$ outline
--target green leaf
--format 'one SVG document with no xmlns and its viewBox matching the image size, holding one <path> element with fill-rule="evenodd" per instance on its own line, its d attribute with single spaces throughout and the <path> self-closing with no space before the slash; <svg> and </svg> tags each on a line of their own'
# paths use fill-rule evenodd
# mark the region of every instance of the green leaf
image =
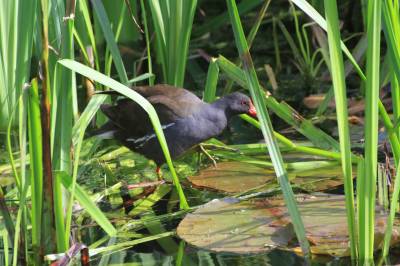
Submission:
<svg viewBox="0 0 400 266">
<path fill-rule="evenodd" d="M 283 161 L 280 151 L 273 133 L 272 125 L 266 107 L 264 94 L 259 84 L 250 54 L 247 42 L 245 37 L 236 5 L 235 0 L 227 0 L 228 10 L 235 38 L 235 42 L 241 59 L 242 59 L 247 86 L 248 86 L 257 111 L 257 116 L 260 122 L 262 132 L 264 136 L 277 177 L 283 193 L 286 205 L 293 223 L 297 238 L 299 242 L 305 257 L 309 259 L 310 257 L 310 249 L 308 241 L 305 234 L 305 229 L 294 196 Z"/>
<path fill-rule="evenodd" d="M 344 182 L 346 206 L 348 230 L 350 237 L 351 258 L 355 260 L 357 256 L 356 221 L 355 220 L 354 197 L 353 190 L 352 159 L 350 138 L 348 121 L 347 102 L 347 98 L 344 68 L 343 58 L 340 47 L 340 38 L 338 10 L 336 0 L 325 0 L 325 11 L 327 23 L 328 40 L 331 66 L 330 67 L 335 97 L 336 109 L 336 113 L 338 124 L 342 167 Z"/>
<path fill-rule="evenodd" d="M 111 236 L 114 236 L 117 232 L 113 225 L 110 223 L 104 214 L 92 201 L 89 195 L 76 183 L 74 197 L 80 204 L 89 214 L 106 233 Z M 71 192 L 72 190 L 72 184 L 73 184 L 71 176 L 64 172 L 60 172 L 59 174 L 62 183 L 65 188 Z"/>
</svg>

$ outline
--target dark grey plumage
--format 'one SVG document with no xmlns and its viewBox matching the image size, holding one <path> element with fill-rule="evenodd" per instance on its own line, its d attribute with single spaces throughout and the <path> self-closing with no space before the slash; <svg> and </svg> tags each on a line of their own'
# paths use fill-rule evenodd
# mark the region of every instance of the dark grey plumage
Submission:
<svg viewBox="0 0 400 266">
<path fill-rule="evenodd" d="M 219 135 L 225 129 L 230 118 L 235 115 L 247 113 L 255 116 L 255 110 L 249 97 L 241 93 L 236 92 L 221 98 L 211 104 L 205 103 L 192 93 L 186 90 L 167 85 L 157 85 L 152 87 L 138 87 L 132 88 L 137 92 L 146 98 L 154 107 L 160 119 L 172 158 L 176 158 L 194 146 L 208 139 Z M 125 146 L 134 151 L 142 154 L 146 157 L 155 161 L 158 166 L 162 165 L 165 161 L 160 145 L 154 131 L 150 120 L 146 112 L 138 105 L 134 102 L 128 99 L 121 99 L 114 105 L 102 104 L 101 109 L 110 120 L 93 134 L 118 140 Z"/>
</svg>

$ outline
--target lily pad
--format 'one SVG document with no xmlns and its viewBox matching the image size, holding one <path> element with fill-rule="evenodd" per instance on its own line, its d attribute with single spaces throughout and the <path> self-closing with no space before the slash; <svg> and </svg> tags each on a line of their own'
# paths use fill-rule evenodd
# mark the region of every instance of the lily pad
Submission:
<svg viewBox="0 0 400 266">
<path fill-rule="evenodd" d="M 217 252 L 254 253 L 269 251 L 273 248 L 289 249 L 300 253 L 287 210 L 281 197 L 273 197 L 275 198 L 241 201 L 229 198 L 211 201 L 191 214 L 187 215 L 177 228 L 177 232 L 180 237 L 192 245 Z M 305 225 L 307 237 L 311 245 L 311 250 L 313 254 L 337 256 L 349 256 L 349 244 L 344 196 L 319 193 L 315 195 L 296 195 L 301 214 Z M 376 247 L 379 247 L 382 241 L 386 222 L 386 213 L 378 210 L 376 214 L 375 229 Z M 400 237 L 398 221 L 396 221 L 392 235 L 392 243 L 399 242 Z"/>
<path fill-rule="evenodd" d="M 262 185 L 269 182 L 274 182 L 276 179 L 273 169 L 264 168 L 253 164 L 234 161 L 230 161 L 228 162 L 224 162 L 218 163 L 217 168 L 211 166 L 203 170 L 201 170 L 199 174 L 188 178 L 191 183 L 196 187 L 209 188 L 230 193 L 243 192 L 255 187 Z"/>
<path fill-rule="evenodd" d="M 237 161 L 218 162 L 217 168 L 211 166 L 201 171 L 196 175 L 188 178 L 191 183 L 197 187 L 210 189 L 230 193 L 239 193 L 247 191 L 260 186 L 265 185 L 270 188 L 278 186 L 275 173 L 273 169 L 249 163 Z M 310 170 L 293 170 L 288 173 L 291 182 L 306 191 L 311 192 L 321 191 L 333 188 L 343 184 L 342 171 L 339 165 L 323 167 Z"/>
</svg>

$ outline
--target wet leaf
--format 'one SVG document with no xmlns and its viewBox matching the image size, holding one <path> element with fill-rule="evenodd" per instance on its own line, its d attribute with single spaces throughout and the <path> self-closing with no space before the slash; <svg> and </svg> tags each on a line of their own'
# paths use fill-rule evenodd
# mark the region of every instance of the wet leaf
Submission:
<svg viewBox="0 0 400 266">
<path fill-rule="evenodd" d="M 303 103 L 306 107 L 311 109 L 315 109 L 319 107 L 323 101 L 325 97 L 325 94 L 313 94 L 303 98 Z M 332 103 L 329 104 L 332 105 Z"/>
<path fill-rule="evenodd" d="M 285 205 L 281 197 L 274 198 L 243 201 L 232 199 L 213 200 L 191 214 L 187 215 L 178 227 L 177 232 L 180 237 L 191 244 L 203 248 L 218 252 L 251 253 L 265 252 L 273 248 L 289 249 L 300 253 L 300 248 L 296 246 L 295 237 Z M 310 251 L 314 254 L 337 256 L 349 256 L 349 245 L 344 196 L 326 194 L 306 195 L 302 194 L 296 196 L 307 234 L 307 238 L 312 246 Z M 378 209 L 376 213 L 375 231 L 376 247 L 381 245 L 386 223 L 386 213 Z M 400 242 L 399 223 L 398 220 L 392 235 L 392 243 Z"/>
<path fill-rule="evenodd" d="M 230 193 L 243 192 L 255 187 L 262 185 L 269 182 L 274 182 L 276 179 L 273 169 L 269 169 L 247 163 L 233 161 L 231 162 L 222 162 L 217 164 L 217 168 L 212 166 L 200 171 L 199 175 L 193 176 L 188 178 L 195 186 L 200 187 L 209 188 Z"/>
<path fill-rule="evenodd" d="M 197 187 L 206 188 L 231 193 L 241 193 L 263 185 L 264 183 L 268 187 L 277 187 L 275 172 L 270 168 L 250 163 L 235 161 L 217 163 L 217 168 L 212 166 L 200 171 L 199 175 L 193 176 L 188 178 L 193 185 Z M 343 184 L 342 177 L 342 169 L 338 166 L 322 167 L 309 170 L 303 170 L 289 171 L 289 177 L 291 182 L 308 192 L 321 191 L 335 187 Z M 317 168 L 317 161 L 315 165 Z"/>
<path fill-rule="evenodd" d="M 294 235 L 290 227 L 282 227 L 270 226 L 277 219 L 273 216 L 267 215 L 265 209 L 259 207 L 252 202 L 246 201 L 240 202 L 235 199 L 224 199 L 220 200 L 213 200 L 191 214 L 187 215 L 177 228 L 177 234 L 187 242 L 198 247 L 207 249 L 218 252 L 251 253 L 263 252 L 279 246 L 285 247 Z"/>
</svg>

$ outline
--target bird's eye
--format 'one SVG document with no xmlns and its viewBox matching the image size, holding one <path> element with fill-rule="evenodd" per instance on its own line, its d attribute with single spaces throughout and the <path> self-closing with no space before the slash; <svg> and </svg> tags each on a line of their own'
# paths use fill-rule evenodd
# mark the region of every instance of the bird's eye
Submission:
<svg viewBox="0 0 400 266">
<path fill-rule="evenodd" d="M 241 101 L 241 105 L 247 105 L 247 102 L 245 101 Z"/>
</svg>

